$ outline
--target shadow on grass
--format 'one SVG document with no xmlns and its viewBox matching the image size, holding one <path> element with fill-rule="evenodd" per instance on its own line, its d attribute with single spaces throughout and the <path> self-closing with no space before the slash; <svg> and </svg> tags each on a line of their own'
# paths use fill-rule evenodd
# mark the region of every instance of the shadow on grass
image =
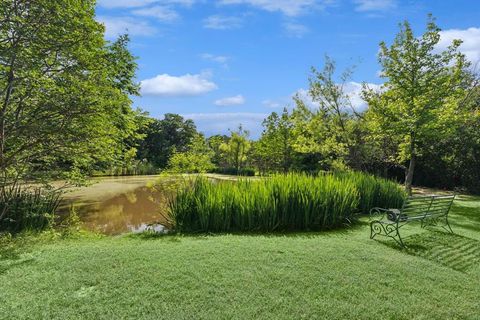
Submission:
<svg viewBox="0 0 480 320">
<path fill-rule="evenodd" d="M 384 240 L 378 240 L 378 242 L 389 247 L 403 252 L 413 256 L 418 256 L 458 271 L 467 272 L 473 268 L 480 266 L 480 241 L 455 234 L 434 230 L 405 237 L 404 240 L 407 245 L 404 249 L 392 241 Z"/>
<path fill-rule="evenodd" d="M 25 257 L 24 254 L 28 251 L 26 244 L 20 241 L 18 243 L 10 238 L 5 237 L 0 239 L 0 275 L 6 272 L 11 268 L 32 262 L 34 259 L 30 257 Z"/>
</svg>

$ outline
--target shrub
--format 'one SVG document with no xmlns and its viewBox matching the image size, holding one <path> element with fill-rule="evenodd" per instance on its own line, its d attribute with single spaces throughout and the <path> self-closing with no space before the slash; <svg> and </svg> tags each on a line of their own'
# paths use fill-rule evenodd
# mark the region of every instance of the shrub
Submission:
<svg viewBox="0 0 480 320">
<path fill-rule="evenodd" d="M 51 225 L 53 221 L 55 212 L 58 207 L 60 200 L 60 193 L 39 188 L 35 189 L 23 188 L 19 186 L 7 187 L 0 188 L 0 231 L 5 231 L 13 233 L 17 233 L 24 230 L 41 230 Z"/>
<path fill-rule="evenodd" d="M 172 223 L 178 232 L 212 232 L 257 231 L 264 232 L 294 230 L 314 230 L 329 229 L 342 226 L 353 221 L 357 213 L 363 210 L 367 203 L 377 205 L 376 201 L 382 201 L 382 205 L 394 205 L 397 198 L 401 198 L 403 193 L 399 187 L 390 188 L 396 184 L 384 180 L 373 178 L 362 178 L 355 174 L 322 174 L 318 176 L 291 173 L 286 175 L 275 175 L 267 179 L 255 180 L 241 180 L 237 182 L 220 181 L 215 183 L 210 182 L 204 178 L 198 178 L 190 186 L 179 191 L 169 205 Z M 395 197 L 381 194 L 385 192 L 394 192 L 399 194 Z M 366 184 L 370 189 L 362 192 L 359 188 Z M 386 184 L 381 187 L 369 186 L 368 183 L 379 184 Z"/>
<path fill-rule="evenodd" d="M 175 152 L 169 159 L 167 168 L 167 172 L 174 173 L 205 173 L 213 169 L 214 167 L 208 154 L 199 154 L 189 151 L 181 153 Z"/>
</svg>

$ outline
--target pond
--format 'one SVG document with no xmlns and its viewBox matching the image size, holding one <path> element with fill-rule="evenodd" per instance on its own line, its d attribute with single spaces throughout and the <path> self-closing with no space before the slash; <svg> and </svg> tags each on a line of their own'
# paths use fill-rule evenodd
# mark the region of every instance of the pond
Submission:
<svg viewBox="0 0 480 320">
<path fill-rule="evenodd" d="M 167 224 L 167 195 L 173 191 L 167 187 L 162 187 L 157 184 L 159 176 L 130 176 L 128 177 L 105 177 L 92 179 L 92 184 L 86 187 L 73 189 L 65 195 L 60 208 L 60 214 L 68 212 L 73 205 L 85 229 L 109 235 L 116 235 L 128 232 L 141 232 L 151 227 L 160 232 Z"/>
</svg>

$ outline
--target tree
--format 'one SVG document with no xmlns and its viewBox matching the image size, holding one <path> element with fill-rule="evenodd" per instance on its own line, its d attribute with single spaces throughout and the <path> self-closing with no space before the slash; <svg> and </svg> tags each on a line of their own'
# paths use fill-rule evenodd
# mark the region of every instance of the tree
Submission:
<svg viewBox="0 0 480 320">
<path fill-rule="evenodd" d="M 152 121 L 142 133 L 146 136 L 140 143 L 138 157 L 141 159 L 146 159 L 155 165 L 160 168 L 166 168 L 168 164 L 168 161 L 174 152 L 183 152 L 187 151 L 193 139 L 197 134 L 196 126 L 193 121 L 188 119 L 186 120 L 178 114 L 166 113 L 163 120 L 152 119 Z"/>
<path fill-rule="evenodd" d="M 415 182 L 423 186 L 452 189 L 462 187 L 473 193 L 480 193 L 480 187 L 480 88 L 478 84 L 480 79 L 475 79 L 470 88 L 466 88 L 467 96 L 458 103 L 446 105 L 450 108 L 454 107 L 455 112 L 447 112 L 445 116 L 439 119 L 443 134 L 431 139 L 424 140 L 420 146 L 422 152 L 418 157 L 415 172 Z"/>
<path fill-rule="evenodd" d="M 271 113 L 263 122 L 264 129 L 261 137 L 254 145 L 254 153 L 257 160 L 257 164 L 262 171 L 268 170 L 281 171 L 286 172 L 291 168 L 293 160 L 293 154 L 292 127 L 293 127 L 288 110 L 285 107 L 280 116 L 275 112 Z"/>
<path fill-rule="evenodd" d="M 298 153 L 318 155 L 321 168 L 326 169 L 342 169 L 349 166 L 355 166 L 359 163 L 357 150 L 361 145 L 357 139 L 358 123 L 359 114 L 352 105 L 350 97 L 345 88 L 353 72 L 353 68 L 346 69 L 340 76 L 339 82 L 335 81 L 336 67 L 335 62 L 327 56 L 322 71 L 313 68 L 309 83 L 308 98 L 312 101 L 312 106 L 308 106 L 306 102 L 298 95 L 294 99 L 296 105 L 292 113 L 293 133 L 295 137 L 294 148 Z"/>
<path fill-rule="evenodd" d="M 137 94 L 137 87 L 133 82 L 136 66 L 134 59 L 127 50 L 128 37 L 124 37 L 110 45 L 104 41 L 104 26 L 95 21 L 95 0 L 74 0 L 66 2 L 62 0 L 1 0 L 0 5 L 0 166 L 1 185 L 5 185 L 20 179 L 38 179 L 68 178 L 75 176 L 96 162 L 115 160 L 122 152 L 124 140 L 136 130 L 128 94 Z"/>
<path fill-rule="evenodd" d="M 212 161 L 212 163 L 216 165 L 217 167 L 226 168 L 228 165 L 223 157 L 222 151 L 220 148 L 221 145 L 228 142 L 229 138 L 227 135 L 220 135 L 219 134 L 211 136 L 207 139 L 207 143 L 210 148 L 213 152 Z"/>
<path fill-rule="evenodd" d="M 188 148 L 188 151 L 182 152 L 174 152 L 170 158 L 167 167 L 169 172 L 178 173 L 206 173 L 214 168 L 212 161 L 213 152 L 208 145 L 203 135 L 197 134 L 193 138 L 191 143 Z"/>
<path fill-rule="evenodd" d="M 436 47 L 440 39 L 440 30 L 431 17 L 427 24 L 426 32 L 420 37 L 416 37 L 409 23 L 404 21 L 390 48 L 383 41 L 380 45 L 379 61 L 382 68 L 382 77 L 386 80 L 381 91 L 375 92 L 365 87 L 362 95 L 369 104 L 368 116 L 369 120 L 369 127 L 380 140 L 382 136 L 390 136 L 398 140 L 399 144 L 397 159 L 401 162 L 408 162 L 408 167 L 405 167 L 405 187 L 407 192 L 411 194 L 412 184 L 417 158 L 422 152 L 421 147 L 426 140 L 440 137 L 445 131 L 439 120 L 453 114 L 458 107 L 456 103 L 465 92 L 464 88 L 466 77 L 465 69 L 468 65 L 463 55 L 457 50 L 462 41 L 456 40 L 445 50 L 439 53 Z"/>
<path fill-rule="evenodd" d="M 248 158 L 247 157 L 249 151 L 251 147 L 251 144 L 248 138 L 249 132 L 243 129 L 244 128 L 240 125 L 236 131 L 232 131 L 228 142 L 223 143 L 220 145 L 220 149 L 226 162 L 238 172 L 243 168 Z"/>
</svg>

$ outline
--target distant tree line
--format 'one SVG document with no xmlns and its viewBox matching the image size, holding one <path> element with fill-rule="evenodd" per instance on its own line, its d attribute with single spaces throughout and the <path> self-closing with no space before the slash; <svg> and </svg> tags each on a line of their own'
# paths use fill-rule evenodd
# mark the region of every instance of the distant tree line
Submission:
<svg viewBox="0 0 480 320">
<path fill-rule="evenodd" d="M 461 41 L 456 39 L 445 51 L 439 51 L 436 47 L 440 39 L 440 30 L 431 17 L 425 32 L 420 38 L 415 36 L 408 22 L 401 24 L 399 32 L 390 46 L 385 43 L 380 44 L 379 61 L 384 82 L 380 89 L 374 90 L 364 83 L 362 95 L 369 107 L 364 111 L 356 110 L 345 88 L 351 78 L 353 69 L 348 69 L 338 76 L 334 61 L 327 56 L 322 70 L 312 69 L 308 93 L 309 103 L 297 95 L 294 99 L 294 106 L 290 111 L 286 108 L 280 113 L 274 112 L 264 119 L 262 136 L 257 140 L 252 142 L 242 127 L 226 136 L 216 135 L 206 139 L 197 134 L 193 122 L 169 114 L 157 123 L 164 123 L 166 135 L 157 146 L 162 146 L 162 161 L 155 162 L 163 168 L 181 167 L 183 171 L 218 171 L 239 173 L 246 168 L 252 168 L 259 174 L 294 171 L 317 172 L 321 170 L 357 170 L 370 172 L 404 182 L 407 191 L 411 192 L 412 185 L 418 185 L 451 189 L 461 187 L 473 192 L 480 192 L 480 90 L 478 76 L 459 48 Z M 195 167 L 193 158 L 202 159 L 203 166 Z M 173 154 L 174 161 L 169 163 L 168 159 Z M 159 149 L 151 154 L 159 155 Z M 194 165 L 187 169 L 186 163 Z M 184 165 L 180 165 L 182 157 Z"/>
<path fill-rule="evenodd" d="M 311 68 L 307 101 L 296 95 L 292 108 L 270 114 L 264 121 L 261 137 L 254 142 L 243 127 L 233 128 L 228 135 L 203 136 L 197 129 L 193 121 L 176 114 L 166 114 L 163 119 L 153 119 L 146 113 L 132 108 L 131 96 L 139 94 L 139 86 L 135 81 L 137 67 L 136 59 L 128 49 L 129 39 L 125 34 L 114 41 L 105 41 L 104 26 L 95 21 L 95 0 L 38 0 L 34 1 L 2 0 L 0 6 L 0 191 L 21 181 L 37 181 L 48 182 L 57 179 L 80 183 L 86 176 L 102 174 L 147 174 L 161 171 L 176 172 L 215 172 L 233 174 L 265 174 L 290 171 L 317 172 L 321 170 L 361 170 L 404 181 L 407 190 L 411 191 L 412 184 L 446 188 L 462 187 L 480 193 L 480 91 L 478 77 L 459 49 L 462 41 L 456 40 L 445 50 L 439 51 L 440 30 L 433 19 L 429 19 L 425 33 L 418 38 L 406 21 L 391 44 L 380 43 L 379 62 L 384 83 L 378 91 L 364 85 L 362 95 L 369 107 L 365 110 L 356 110 L 345 88 L 354 73 L 352 68 L 338 74 L 334 60 L 327 57 L 321 69 Z"/>
</svg>

